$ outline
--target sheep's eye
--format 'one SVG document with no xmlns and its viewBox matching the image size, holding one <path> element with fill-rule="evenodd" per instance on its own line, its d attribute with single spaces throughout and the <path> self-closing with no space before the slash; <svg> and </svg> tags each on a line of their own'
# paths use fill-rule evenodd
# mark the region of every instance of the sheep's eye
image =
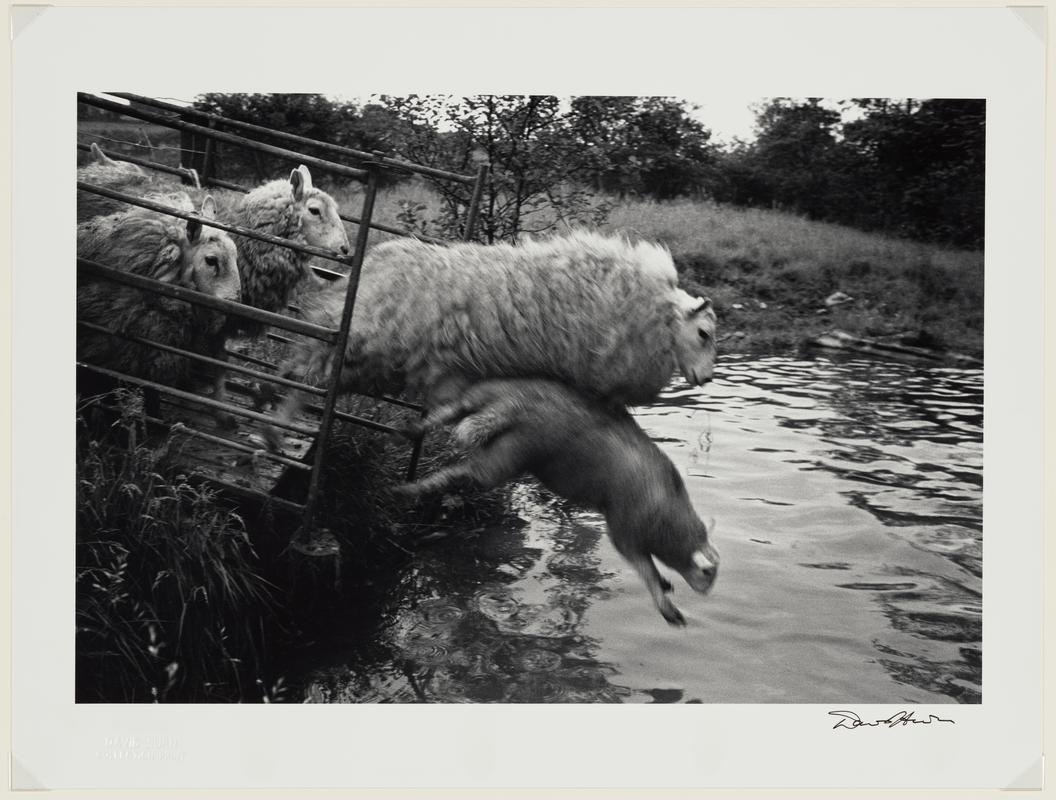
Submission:
<svg viewBox="0 0 1056 800">
<path fill-rule="evenodd" d="M 321 216 L 321 212 L 319 208 L 315 207 L 309 207 L 309 211 L 315 216 Z"/>
<path fill-rule="evenodd" d="M 702 330 L 698 330 L 699 337 L 702 341 L 707 342 L 711 339 L 710 334 L 706 331 Z"/>
<path fill-rule="evenodd" d="M 215 256 L 211 255 L 204 258 L 205 262 L 207 266 L 213 267 L 216 274 L 219 275 L 220 271 L 220 264 L 219 259 Z"/>
</svg>

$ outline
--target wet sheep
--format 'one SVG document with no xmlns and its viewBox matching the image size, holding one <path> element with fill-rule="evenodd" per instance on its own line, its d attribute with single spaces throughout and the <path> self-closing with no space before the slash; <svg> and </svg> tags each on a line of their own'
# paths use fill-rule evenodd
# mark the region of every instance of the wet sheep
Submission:
<svg viewBox="0 0 1056 800">
<path fill-rule="evenodd" d="M 596 402 L 555 381 L 529 380 L 488 380 L 473 385 L 457 399 L 434 408 L 426 418 L 407 431 L 414 436 L 439 426 L 454 423 L 453 440 L 468 452 L 467 458 L 401 488 L 411 496 L 467 487 L 491 488 L 529 473 L 554 493 L 604 514 L 613 545 L 640 575 L 663 618 L 673 625 L 685 625 L 684 617 L 667 596 L 672 587 L 658 572 L 653 557 L 680 573 L 695 592 L 708 593 L 716 577 L 719 560 L 707 528 L 694 509 L 678 469 L 625 410 Z"/>
</svg>

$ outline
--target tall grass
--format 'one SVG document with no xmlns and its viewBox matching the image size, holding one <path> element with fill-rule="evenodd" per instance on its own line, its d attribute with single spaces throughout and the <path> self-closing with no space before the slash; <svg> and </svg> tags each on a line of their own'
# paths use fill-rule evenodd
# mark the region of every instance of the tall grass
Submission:
<svg viewBox="0 0 1056 800">
<path fill-rule="evenodd" d="M 123 389 L 114 396 L 123 413 L 103 434 L 83 416 L 79 418 L 77 445 L 76 608 L 77 698 L 78 702 L 188 702 L 277 699 L 282 683 L 266 673 L 268 640 L 278 608 L 271 586 L 259 574 L 260 565 L 240 515 L 174 467 L 170 457 L 179 440 L 169 437 L 161 446 L 145 445 L 139 419 L 140 399 Z"/>
<path fill-rule="evenodd" d="M 740 208 L 699 200 L 652 201 L 599 196 L 596 203 L 609 207 L 607 221 L 599 228 L 662 243 L 671 250 L 684 287 L 715 300 L 725 349 L 770 350 L 791 348 L 826 330 L 838 328 L 860 336 L 879 337 L 910 333 L 938 347 L 981 355 L 983 328 L 984 254 L 904 240 L 770 210 Z M 421 233 L 438 234 L 430 221 L 439 213 L 440 199 L 423 183 L 409 182 L 379 192 L 374 219 Z M 334 193 L 343 208 L 354 213 L 362 203 L 362 191 L 355 187 Z M 854 298 L 851 302 L 829 309 L 824 300 L 838 290 Z M 393 235 L 372 230 L 371 244 L 391 239 Z"/>
<path fill-rule="evenodd" d="M 670 248 L 685 284 L 715 299 L 724 332 L 740 331 L 746 343 L 767 347 L 790 346 L 826 328 L 840 328 L 859 335 L 882 336 L 904 332 L 925 333 L 934 344 L 975 353 L 981 352 L 983 327 L 983 254 L 890 238 L 775 211 L 737 208 L 708 202 L 683 200 L 670 202 L 628 201 L 615 206 L 605 227 L 658 241 Z M 855 298 L 851 303 L 828 310 L 824 298 L 839 290 Z"/>
</svg>

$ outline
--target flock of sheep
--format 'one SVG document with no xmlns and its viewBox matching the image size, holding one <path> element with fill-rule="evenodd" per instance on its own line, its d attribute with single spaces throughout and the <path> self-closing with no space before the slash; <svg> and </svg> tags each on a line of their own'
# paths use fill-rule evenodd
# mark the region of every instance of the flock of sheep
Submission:
<svg viewBox="0 0 1056 800">
<path fill-rule="evenodd" d="M 626 407 L 651 402 L 677 370 L 695 386 L 711 380 L 715 357 L 715 314 L 710 302 L 680 290 L 670 253 L 657 245 L 584 231 L 516 245 L 430 244 L 403 238 L 374 246 L 365 257 L 347 346 L 341 354 L 321 341 L 304 339 L 291 346 L 282 375 L 318 385 L 339 367 L 341 391 L 375 394 L 407 391 L 420 397 L 428 413 L 407 435 L 448 424 L 467 457 L 401 490 L 409 495 L 440 491 L 464 483 L 489 488 L 530 472 L 557 494 L 603 512 L 615 547 L 639 573 L 664 619 L 675 625 L 685 621 L 667 596 L 672 586 L 658 573 L 654 557 L 681 573 L 693 590 L 708 592 L 717 573 L 718 558 L 677 469 L 639 427 Z M 337 328 L 345 303 L 347 279 L 328 282 L 314 278 L 306 255 L 275 245 L 78 192 L 78 257 L 268 311 L 284 312 L 293 301 L 302 319 Z M 306 166 L 228 201 L 170 185 L 130 164 L 110 160 L 93 145 L 93 163 L 79 169 L 79 180 L 149 198 L 168 206 L 345 255 L 350 244 L 333 197 L 315 187 Z M 240 318 L 102 280 L 79 281 L 77 318 L 222 361 L 228 337 L 259 334 L 261 328 Z M 181 356 L 94 332 L 78 335 L 78 359 L 179 388 L 195 388 L 200 379 Z M 291 391 L 278 411 L 278 419 L 293 420 L 301 404 L 300 392 Z M 223 397 L 223 370 L 214 369 L 214 398 Z M 270 445 L 282 447 L 280 429 L 271 429 Z M 234 420 L 221 413 L 217 423 L 228 427 Z"/>
</svg>

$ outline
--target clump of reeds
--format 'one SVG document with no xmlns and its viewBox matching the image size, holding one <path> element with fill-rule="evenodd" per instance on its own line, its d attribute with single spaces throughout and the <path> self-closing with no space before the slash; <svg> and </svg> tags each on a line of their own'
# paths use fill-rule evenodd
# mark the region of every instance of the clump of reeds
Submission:
<svg viewBox="0 0 1056 800">
<path fill-rule="evenodd" d="M 78 702 L 223 701 L 272 701 L 282 694 L 282 682 L 267 674 L 266 651 L 277 608 L 271 585 L 259 574 L 260 566 L 241 517 L 228 505 L 174 466 L 169 456 L 177 441 L 171 436 L 160 445 L 145 444 L 137 397 L 123 389 L 113 393 L 120 413 L 103 434 L 91 429 L 79 415 L 77 443 L 76 598 L 76 693 Z"/>
</svg>

